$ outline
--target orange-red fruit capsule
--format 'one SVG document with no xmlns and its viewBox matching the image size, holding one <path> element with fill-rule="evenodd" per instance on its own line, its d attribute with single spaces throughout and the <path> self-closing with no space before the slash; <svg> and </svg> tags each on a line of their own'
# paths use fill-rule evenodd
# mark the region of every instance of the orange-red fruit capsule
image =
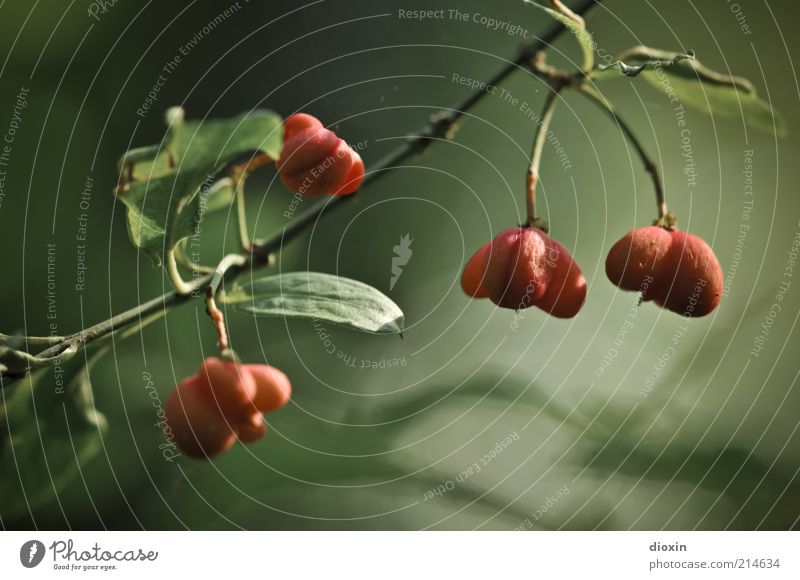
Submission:
<svg viewBox="0 0 800 580">
<path fill-rule="evenodd" d="M 497 305 L 505 308 L 522 309 L 535 306 L 557 317 L 568 318 L 575 316 L 583 305 L 586 295 L 586 281 L 576 263 L 564 247 L 538 228 L 528 227 L 519 227 L 506 230 L 497 235 L 490 244 L 483 246 L 468 262 L 461 279 L 462 287 L 466 293 L 476 298 L 488 297 Z"/>
<path fill-rule="evenodd" d="M 252 413 L 248 419 L 238 424 L 236 431 L 237 438 L 244 443 L 248 443 L 256 441 L 260 439 L 264 436 L 266 429 L 266 424 L 263 415 L 260 413 Z"/>
<path fill-rule="evenodd" d="M 653 300 L 660 306 L 687 317 L 696 317 L 708 315 L 717 307 L 721 299 L 723 284 L 722 270 L 712 249 L 699 237 L 685 232 L 663 228 L 659 226 L 645 226 L 628 233 L 611 248 L 606 260 L 606 272 L 610 281 L 625 290 L 642 292 L 643 301 Z"/>
<path fill-rule="evenodd" d="M 256 391 L 253 400 L 253 404 L 258 411 L 263 412 L 270 412 L 279 408 L 286 404 L 289 400 L 291 396 L 291 384 L 287 376 L 281 371 L 274 367 L 267 365 L 244 365 L 244 367 L 254 379 L 256 386 Z"/>
<path fill-rule="evenodd" d="M 291 390 L 288 378 L 281 372 L 265 365 L 241 365 L 216 358 L 207 358 L 201 365 L 196 375 L 183 380 L 169 396 L 165 411 L 170 433 L 176 444 L 187 456 L 198 458 L 208 458 L 226 450 L 238 439 L 243 442 L 254 442 L 264 435 L 266 427 L 262 412 L 273 410 L 288 401 Z"/>
<path fill-rule="evenodd" d="M 169 428 L 168 437 L 172 438 L 179 449 L 189 457 L 198 458 L 212 457 L 226 450 L 234 443 L 236 438 L 229 423 L 216 407 L 209 402 L 207 391 L 201 386 L 198 376 L 192 376 L 179 383 L 167 400 L 165 411 L 166 419 Z"/>
<path fill-rule="evenodd" d="M 252 401 L 256 394 L 256 384 L 250 373 L 246 372 L 244 367 L 232 362 L 213 357 L 205 359 L 199 368 L 197 374 L 199 386 L 205 393 L 210 404 L 218 407 L 222 415 L 233 422 L 238 421 L 252 405 Z"/>
<path fill-rule="evenodd" d="M 460 280 L 463 291 L 470 296 L 477 298 L 485 298 L 489 296 L 488 293 L 483 285 L 485 272 L 486 257 L 492 242 L 489 242 L 478 249 L 468 261 L 464 269 Z"/>
<path fill-rule="evenodd" d="M 286 187 L 295 192 L 310 196 L 327 195 L 340 195 L 353 193 L 360 187 L 365 175 L 365 167 L 358 153 L 332 131 L 325 128 L 319 120 L 308 114 L 301 113 L 290 116 L 284 123 L 284 140 L 282 150 L 277 163 L 280 178 Z"/>
</svg>

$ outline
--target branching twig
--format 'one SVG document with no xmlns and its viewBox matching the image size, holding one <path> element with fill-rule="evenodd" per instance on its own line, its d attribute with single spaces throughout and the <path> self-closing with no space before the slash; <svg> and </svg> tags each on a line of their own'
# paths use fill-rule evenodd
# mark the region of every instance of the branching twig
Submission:
<svg viewBox="0 0 800 580">
<path fill-rule="evenodd" d="M 188 283 L 182 288 L 185 292 L 171 291 L 69 336 L 38 354 L 42 358 L 81 347 L 130 324 L 143 321 L 153 314 L 183 303 L 195 297 L 204 296 L 215 275 L 207 274 Z M 430 121 L 415 134 L 409 137 L 403 145 L 369 168 L 369 172 L 362 185 L 363 189 L 385 174 L 387 170 L 426 148 L 433 140 L 445 137 L 459 119 L 490 93 L 486 91 L 473 91 L 465 98 L 440 114 L 432 116 Z M 283 244 L 295 238 L 324 213 L 356 198 L 355 194 L 322 199 L 298 216 L 285 227 L 269 236 L 266 240 L 252 246 L 250 252 L 242 256 L 242 263 L 229 268 L 223 276 L 227 279 L 232 279 L 246 271 L 271 264 L 273 252 L 279 251 Z M 565 30 L 562 24 L 554 22 L 538 37 L 525 42 L 511 59 L 507 61 L 486 80 L 486 86 L 497 86 L 515 71 L 526 66 L 534 55 L 552 44 Z M 573 11 L 577 15 L 583 14 L 600 0 L 581 0 Z M 0 383 L 4 389 L 21 375 L 0 375 Z"/>
</svg>

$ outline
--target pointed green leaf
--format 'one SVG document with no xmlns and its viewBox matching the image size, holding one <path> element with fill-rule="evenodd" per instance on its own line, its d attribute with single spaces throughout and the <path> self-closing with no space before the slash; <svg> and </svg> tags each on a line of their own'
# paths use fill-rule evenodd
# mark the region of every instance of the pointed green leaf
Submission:
<svg viewBox="0 0 800 580">
<path fill-rule="evenodd" d="M 403 313 L 395 303 L 376 289 L 361 282 L 324 273 L 298 272 L 260 278 L 225 295 L 222 299 L 223 303 L 232 304 L 239 310 L 257 316 L 316 319 L 362 331 L 385 334 L 401 333 L 403 328 Z"/>
<path fill-rule="evenodd" d="M 224 200 L 230 201 L 232 190 L 229 180 L 217 178 L 219 172 L 239 156 L 260 151 L 273 159 L 278 157 L 282 143 L 281 118 L 275 113 L 264 110 L 257 110 L 224 120 L 215 119 L 183 122 L 181 109 L 172 108 L 168 113 L 169 129 L 162 145 L 135 149 L 126 153 L 119 162 L 123 182 L 116 193 L 128 208 L 128 228 L 131 239 L 135 246 L 150 256 L 159 265 L 168 251 L 180 240 L 196 233 L 205 213 L 225 206 Z"/>
</svg>

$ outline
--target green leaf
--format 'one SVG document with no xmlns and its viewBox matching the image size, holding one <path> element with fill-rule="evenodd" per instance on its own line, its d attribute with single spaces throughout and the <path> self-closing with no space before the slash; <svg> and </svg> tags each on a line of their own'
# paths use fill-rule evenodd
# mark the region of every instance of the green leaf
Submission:
<svg viewBox="0 0 800 580">
<path fill-rule="evenodd" d="M 309 319 L 316 319 L 362 331 L 384 334 L 402 333 L 404 316 L 401 309 L 391 300 L 376 289 L 361 282 L 324 273 L 298 272 L 260 278 L 225 295 L 222 299 L 223 303 L 232 304 L 239 310 L 257 316 L 266 316 Z"/>
<path fill-rule="evenodd" d="M 197 233 L 204 213 L 227 206 L 232 195 L 232 184 L 228 178 L 218 179 L 218 173 L 238 157 L 255 152 L 264 154 L 274 159 L 279 156 L 282 143 L 281 118 L 276 113 L 264 110 L 257 110 L 224 120 L 215 119 L 183 122 L 182 109 L 174 108 L 167 112 L 168 132 L 162 144 L 128 151 L 118 162 L 123 180 L 116 193 L 128 208 L 128 229 L 133 244 L 151 257 L 156 264 L 161 264 L 165 256 L 179 240 Z"/>
<path fill-rule="evenodd" d="M 102 439 L 108 429 L 106 417 L 94 408 L 89 372 L 92 366 L 109 348 L 104 346 L 85 364 L 74 358 L 70 363 L 40 370 L 22 380 L 7 401 L 0 420 L 3 438 L 0 442 L 0 514 L 4 520 L 23 516 L 55 497 L 102 448 Z M 8 388 L 3 394 L 9 398 Z"/>
<path fill-rule="evenodd" d="M 594 61 L 594 42 L 590 33 L 586 30 L 583 18 L 573 13 L 567 15 L 547 7 L 543 6 L 532 0 L 522 0 L 527 4 L 540 9 L 547 13 L 553 18 L 563 25 L 574 34 L 581 48 L 583 60 L 581 70 L 589 72 L 592 69 Z"/>
<path fill-rule="evenodd" d="M 787 136 L 787 127 L 781 115 L 759 96 L 750 80 L 713 71 L 696 60 L 681 58 L 681 54 L 641 46 L 630 49 L 619 55 L 619 61 L 630 69 L 654 61 L 673 61 L 668 66 L 658 67 L 654 70 L 642 70 L 641 75 L 652 85 L 670 97 L 674 94 L 681 103 L 698 111 L 730 118 L 743 118 L 750 127 L 783 137 Z M 590 79 L 596 81 L 616 76 L 613 66 L 603 70 L 597 70 L 590 75 Z"/>
</svg>

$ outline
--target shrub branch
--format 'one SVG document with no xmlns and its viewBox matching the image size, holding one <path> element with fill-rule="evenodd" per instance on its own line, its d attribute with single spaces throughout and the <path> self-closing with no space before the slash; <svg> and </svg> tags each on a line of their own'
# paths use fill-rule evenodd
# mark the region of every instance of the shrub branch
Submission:
<svg viewBox="0 0 800 580">
<path fill-rule="evenodd" d="M 37 354 L 34 358 L 43 360 L 55 358 L 61 353 L 70 353 L 109 334 L 135 323 L 142 325 L 159 316 L 152 316 L 195 298 L 207 298 L 207 290 L 215 279 L 215 274 L 208 274 L 185 284 L 181 292 L 175 291 L 168 292 L 69 336 Z M 410 157 L 423 151 L 435 140 L 446 138 L 459 120 L 490 93 L 486 91 L 473 91 L 466 97 L 449 108 L 431 116 L 428 123 L 407 138 L 404 144 L 370 167 L 361 187 L 365 188 Z M 224 280 L 230 280 L 247 271 L 267 266 L 273 263 L 273 253 L 277 251 L 287 242 L 293 239 L 328 212 L 355 198 L 357 194 L 322 199 L 295 218 L 289 224 L 258 243 L 252 244 L 249 251 L 242 254 L 240 262 L 228 268 L 223 275 Z M 541 35 L 523 43 L 513 56 L 500 67 L 485 81 L 487 86 L 497 86 L 518 69 L 532 70 L 541 76 L 539 71 L 530 68 L 530 62 L 536 54 L 548 48 L 565 30 L 562 24 L 554 21 Z M 581 0 L 572 11 L 577 15 L 583 14 L 601 0 Z M 7 374 L 0 376 L 0 387 L 5 388 L 25 374 Z"/>
</svg>

